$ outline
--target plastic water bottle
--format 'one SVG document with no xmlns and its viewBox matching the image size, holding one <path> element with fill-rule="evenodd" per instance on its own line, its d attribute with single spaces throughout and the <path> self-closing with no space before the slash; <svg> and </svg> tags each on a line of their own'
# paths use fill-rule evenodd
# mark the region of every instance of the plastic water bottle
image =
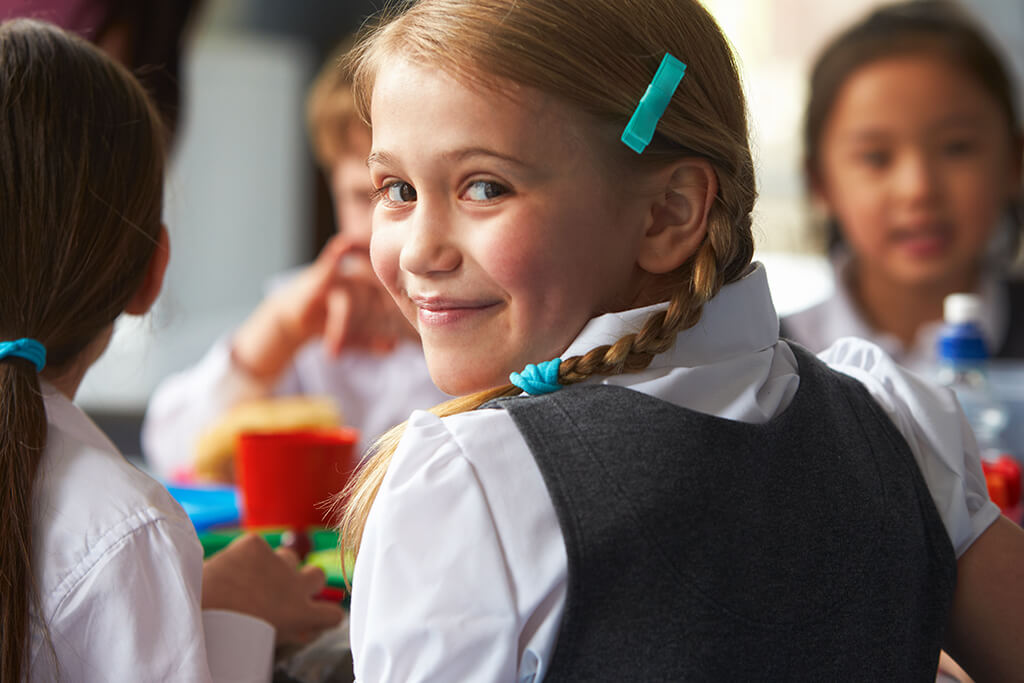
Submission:
<svg viewBox="0 0 1024 683">
<path fill-rule="evenodd" d="M 951 294 L 944 301 L 944 325 L 938 341 L 939 365 L 937 379 L 940 383 L 954 390 L 978 443 L 982 465 L 990 498 L 997 504 L 1006 516 L 1019 523 L 1024 513 L 1021 501 L 1022 477 L 1020 464 L 1005 451 L 1002 437 L 1010 416 L 1007 407 L 997 399 L 989 382 L 988 371 L 989 354 L 985 338 L 978 322 L 980 318 L 980 300 L 973 294 Z"/>
<path fill-rule="evenodd" d="M 995 396 L 989 382 L 988 373 L 989 351 L 984 335 L 979 325 L 980 313 L 980 299 L 974 294 L 953 294 L 946 297 L 944 304 L 944 324 L 938 340 L 939 365 L 937 379 L 940 383 L 954 390 L 968 421 L 974 431 L 983 459 L 994 460 L 1003 453 L 1001 437 L 1008 421 L 1008 411 Z"/>
</svg>

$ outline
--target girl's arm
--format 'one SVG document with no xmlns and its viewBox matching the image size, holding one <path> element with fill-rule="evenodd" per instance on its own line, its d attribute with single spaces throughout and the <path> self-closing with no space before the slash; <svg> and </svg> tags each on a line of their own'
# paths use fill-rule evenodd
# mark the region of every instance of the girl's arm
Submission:
<svg viewBox="0 0 1024 683">
<path fill-rule="evenodd" d="M 1024 530 L 1002 516 L 974 542 L 958 560 L 958 575 L 946 648 L 962 667 L 977 681 L 1024 681 Z"/>
<path fill-rule="evenodd" d="M 273 656 L 274 628 L 266 622 L 239 614 L 218 613 L 221 618 L 208 623 L 200 607 L 202 580 L 202 550 L 189 521 L 182 513 L 165 515 L 151 507 L 125 520 L 122 524 L 97 537 L 73 571 L 55 589 L 57 606 L 47 622 L 57 660 L 54 664 L 45 643 L 33 661 L 34 680 L 98 681 L 193 681 L 197 683 L 246 680 L 255 681 L 270 680 Z M 218 642 L 244 642 L 246 647 L 228 651 L 210 650 L 206 630 L 214 625 L 230 631 L 234 638 L 214 638 Z"/>
<path fill-rule="evenodd" d="M 434 415 L 414 413 L 403 441 L 396 452 L 365 527 L 353 581 L 350 630 L 356 680 L 376 683 L 442 681 L 515 681 L 517 675 L 520 626 L 506 556 L 494 524 L 490 503 L 474 468 Z"/>
</svg>

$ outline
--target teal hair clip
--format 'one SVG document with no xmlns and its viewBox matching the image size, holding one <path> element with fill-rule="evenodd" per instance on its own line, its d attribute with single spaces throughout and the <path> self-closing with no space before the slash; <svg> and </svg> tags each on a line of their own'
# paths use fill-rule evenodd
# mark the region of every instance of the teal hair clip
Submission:
<svg viewBox="0 0 1024 683">
<path fill-rule="evenodd" d="M 46 350 L 44 346 L 36 340 L 29 338 L 23 338 L 12 341 L 4 341 L 0 342 L 0 359 L 11 356 L 21 358 L 30 361 L 35 365 L 37 372 L 42 371 L 45 366 L 46 358 Z"/>
<path fill-rule="evenodd" d="M 515 371 L 509 375 L 510 382 L 527 393 L 533 395 L 539 395 L 553 392 L 561 388 L 558 378 L 558 374 L 561 358 L 556 358 L 536 365 L 528 364 L 521 373 Z"/>
<path fill-rule="evenodd" d="M 686 65 L 670 54 L 666 53 L 651 82 L 636 108 L 621 137 L 622 142 L 640 154 L 652 140 L 656 127 L 685 73 Z"/>
</svg>

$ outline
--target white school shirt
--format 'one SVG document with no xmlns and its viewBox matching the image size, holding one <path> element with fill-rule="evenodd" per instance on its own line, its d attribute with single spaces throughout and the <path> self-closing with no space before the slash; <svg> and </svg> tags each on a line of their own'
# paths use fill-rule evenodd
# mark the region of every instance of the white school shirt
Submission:
<svg viewBox="0 0 1024 683">
<path fill-rule="evenodd" d="M 441 418 L 426 412 L 414 412 L 388 470 L 366 524 L 353 582 L 350 634 L 357 680 L 378 683 L 389 681 L 541 681 L 551 661 L 564 606 L 567 575 L 565 547 L 553 505 L 530 451 L 507 411 L 492 408 Z M 587 380 L 627 387 L 700 412 L 750 423 L 764 423 L 785 409 L 798 387 L 797 363 L 790 347 L 778 339 L 778 324 L 763 267 L 756 263 L 742 280 L 725 287 L 705 308 L 699 324 L 679 334 L 676 344 L 640 373 Z M 863 382 L 906 439 L 928 485 L 958 557 L 1000 514 L 988 498 L 974 439 L 951 392 L 930 385 L 898 367 L 872 343 L 846 338 L 820 356 L 827 364 Z M 592 319 L 561 357 L 571 357 L 635 331 L 662 304 Z"/>
<path fill-rule="evenodd" d="M 198 364 L 161 382 L 149 402 L 142 430 L 142 447 L 147 461 L 160 476 L 169 477 L 178 469 L 195 461 L 195 441 L 200 433 L 240 401 L 277 395 L 325 395 L 335 398 L 347 424 L 360 431 L 359 449 L 362 453 L 378 436 L 405 420 L 413 410 L 429 408 L 450 398 L 435 386 L 429 376 L 421 345 L 416 341 L 402 340 L 391 353 L 375 354 L 368 351 L 346 350 L 337 358 L 329 358 L 321 340 L 312 342 L 299 351 L 290 367 L 279 380 L 269 383 L 255 379 L 231 361 L 231 337 L 224 337 L 215 344 Z"/>
<path fill-rule="evenodd" d="M 160 484 L 128 463 L 94 423 L 54 387 L 42 382 L 48 425 L 47 442 L 33 493 L 33 565 L 43 619 L 49 631 L 56 663 L 41 631 L 33 627 L 30 655 L 32 681 L 73 683 L 143 681 L 177 681 L 193 683 L 208 681 L 252 682 L 271 680 L 275 628 L 260 619 L 221 610 L 200 611 L 203 551 L 187 515 Z"/>
<path fill-rule="evenodd" d="M 921 326 L 911 347 L 905 347 L 899 339 L 888 333 L 874 329 L 863 317 L 852 297 L 848 284 L 849 270 L 849 256 L 841 256 L 833 260 L 834 290 L 828 298 L 808 308 L 786 316 L 783 320 L 787 334 L 795 341 L 816 353 L 821 352 L 842 337 L 858 337 L 871 341 L 880 347 L 900 365 L 925 376 L 934 376 L 938 362 L 937 343 L 943 321 L 937 321 Z M 977 293 L 981 303 L 979 323 L 987 339 L 992 341 L 992 349 L 998 349 L 1007 334 L 1009 325 L 1009 298 L 1001 280 L 992 268 L 982 272 Z"/>
</svg>

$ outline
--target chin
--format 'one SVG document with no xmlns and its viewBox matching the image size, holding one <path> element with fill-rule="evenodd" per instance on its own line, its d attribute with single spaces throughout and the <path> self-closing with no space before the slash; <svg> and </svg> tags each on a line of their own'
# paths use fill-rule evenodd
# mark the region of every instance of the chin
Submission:
<svg viewBox="0 0 1024 683">
<path fill-rule="evenodd" d="M 430 374 L 433 382 L 441 391 L 452 396 L 463 396 L 508 384 L 508 376 L 494 376 L 462 371 L 453 371 L 447 368 L 437 369 L 430 367 Z"/>
</svg>

